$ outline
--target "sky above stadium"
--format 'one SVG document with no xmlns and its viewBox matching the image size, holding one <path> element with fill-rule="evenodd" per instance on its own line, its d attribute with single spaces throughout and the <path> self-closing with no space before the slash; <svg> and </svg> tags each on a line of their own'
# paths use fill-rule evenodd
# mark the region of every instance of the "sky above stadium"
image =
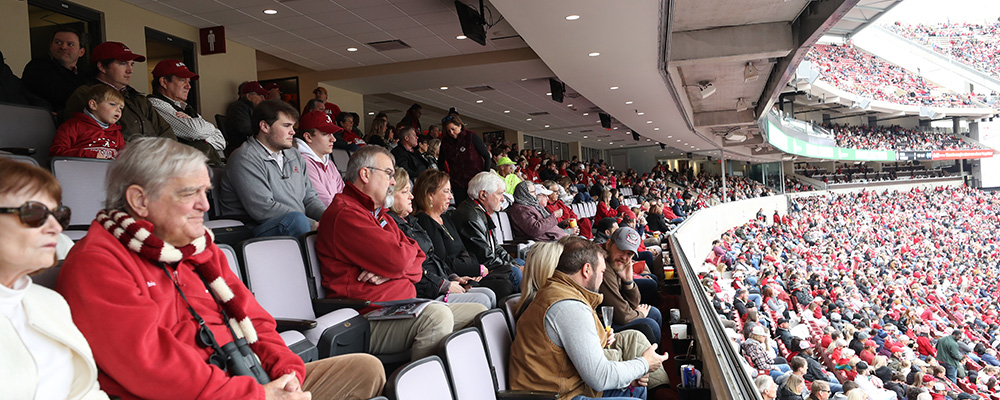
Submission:
<svg viewBox="0 0 1000 400">
<path fill-rule="evenodd" d="M 905 0 L 881 18 L 879 22 L 884 24 L 899 21 L 910 23 L 930 23 L 953 22 L 986 23 L 997 22 L 1000 15 L 1000 1 L 994 0 Z"/>
</svg>

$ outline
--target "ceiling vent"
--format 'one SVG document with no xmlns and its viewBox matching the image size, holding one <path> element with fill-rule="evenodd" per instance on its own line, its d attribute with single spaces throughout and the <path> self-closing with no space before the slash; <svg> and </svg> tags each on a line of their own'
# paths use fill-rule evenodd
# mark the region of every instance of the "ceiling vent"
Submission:
<svg viewBox="0 0 1000 400">
<path fill-rule="evenodd" d="M 593 130 L 592 129 L 588 129 L 586 130 L 581 130 L 580 133 L 584 133 L 593 132 Z"/>
<path fill-rule="evenodd" d="M 396 50 L 412 48 L 408 44 L 398 39 L 391 40 L 374 42 L 367 43 L 367 47 L 368 46 L 377 51 L 382 52 L 392 50 Z"/>
<path fill-rule="evenodd" d="M 534 117 L 536 116 L 540 116 L 549 115 L 549 112 L 541 111 L 542 112 L 537 112 L 529 113 L 527 114 Z"/>
<path fill-rule="evenodd" d="M 474 93 L 489 91 L 493 91 L 496 90 L 496 89 L 488 85 L 481 85 L 483 86 L 468 87 L 464 89 L 468 91 Z"/>
</svg>

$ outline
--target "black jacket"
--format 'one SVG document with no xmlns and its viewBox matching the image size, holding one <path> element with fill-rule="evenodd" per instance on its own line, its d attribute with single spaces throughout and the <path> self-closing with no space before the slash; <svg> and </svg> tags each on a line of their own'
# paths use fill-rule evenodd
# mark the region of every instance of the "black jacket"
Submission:
<svg viewBox="0 0 1000 400">
<path fill-rule="evenodd" d="M 828 377 L 821 363 L 814 358 L 806 355 L 800 352 L 798 356 L 799 356 L 806 360 L 807 364 L 807 370 L 804 376 L 805 380 L 810 382 L 819 381 L 828 381 Z"/>
<path fill-rule="evenodd" d="M 496 269 L 502 269 L 509 273 L 514 263 L 513 258 L 501 247 L 493 233 L 495 226 L 491 218 L 487 215 L 485 210 L 475 200 L 467 199 L 458 205 L 452 214 L 452 220 L 459 232 L 467 251 L 480 263 L 492 271 Z"/>
<path fill-rule="evenodd" d="M 650 229 L 654 231 L 665 232 L 669 232 L 670 230 L 663 214 L 647 214 L 646 219 L 647 225 Z"/>
<path fill-rule="evenodd" d="M 423 298 L 434 299 L 447 292 L 450 282 L 451 272 L 436 253 L 431 239 L 423 228 L 412 215 L 402 219 L 394 213 L 389 213 L 400 229 L 405 235 L 416 241 L 426 257 L 422 266 L 424 273 L 420 281 L 414 284 L 417 292 L 417 297 Z"/>
<path fill-rule="evenodd" d="M 401 143 L 392 149 L 391 153 L 395 159 L 396 166 L 402 168 L 407 171 L 411 179 L 415 181 L 418 176 L 428 167 L 426 160 L 421 155 L 414 151 L 407 151 Z"/>
<path fill-rule="evenodd" d="M 18 77 L 14 74 L 9 66 L 4 61 L 0 65 L 0 102 L 43 107 L 51 110 L 51 107 L 45 100 L 29 91 Z M 0 61 L 3 61 L 3 54 L 0 52 Z"/>
<path fill-rule="evenodd" d="M 46 57 L 32 60 L 24 68 L 21 79 L 27 90 L 45 100 L 50 104 L 53 111 L 60 111 L 64 109 L 68 99 L 76 89 L 86 83 L 85 76 L 81 69 L 83 62 L 78 62 L 78 73 L 64 67 L 50 57 Z"/>
<path fill-rule="evenodd" d="M 258 132 L 253 126 L 251 117 L 254 106 L 252 102 L 242 97 L 229 105 L 227 109 L 225 127 L 223 130 L 227 143 L 225 153 L 227 157 L 238 148 L 250 137 Z"/>
</svg>

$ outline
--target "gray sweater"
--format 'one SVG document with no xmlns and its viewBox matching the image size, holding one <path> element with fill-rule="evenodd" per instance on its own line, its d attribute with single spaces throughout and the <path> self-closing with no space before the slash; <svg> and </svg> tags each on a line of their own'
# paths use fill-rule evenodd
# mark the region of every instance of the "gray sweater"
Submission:
<svg viewBox="0 0 1000 400">
<path fill-rule="evenodd" d="M 546 312 L 544 322 L 547 336 L 557 346 L 564 349 L 579 374 L 588 385 L 595 390 L 601 391 L 623 388 L 647 373 L 649 366 L 645 359 L 638 357 L 628 361 L 615 362 L 607 360 L 600 344 L 600 340 L 594 328 L 592 310 L 582 302 L 574 300 L 562 300 L 552 305 Z"/>
<path fill-rule="evenodd" d="M 256 139 L 250 138 L 231 154 L 227 163 L 225 176 L 222 181 L 220 198 L 222 205 L 221 213 L 225 215 L 249 215 L 258 225 L 268 220 L 279 217 L 290 212 L 302 212 L 314 222 L 320 220 L 326 208 L 318 197 L 307 174 L 305 161 L 295 148 L 282 150 L 284 161 L 282 169 L 279 169 L 277 163 Z"/>
</svg>

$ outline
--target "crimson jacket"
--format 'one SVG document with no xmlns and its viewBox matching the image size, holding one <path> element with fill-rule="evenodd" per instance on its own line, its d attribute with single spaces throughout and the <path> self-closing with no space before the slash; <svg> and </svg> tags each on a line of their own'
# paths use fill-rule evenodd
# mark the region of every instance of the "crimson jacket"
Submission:
<svg viewBox="0 0 1000 400">
<path fill-rule="evenodd" d="M 183 300 L 162 268 L 123 246 L 119 241 L 95 221 L 91 225 L 85 238 L 77 242 L 63 264 L 56 287 L 71 307 L 74 322 L 90 343 L 98 366 L 100 387 L 110 395 L 128 399 L 170 398 L 175 399 L 265 399 L 264 389 L 254 378 L 246 376 L 231 377 L 219 368 L 205 363 L 212 351 L 195 343 L 198 324 L 189 313 Z M 288 349 L 275 329 L 275 321 L 254 299 L 252 294 L 231 271 L 225 255 L 211 242 L 204 251 L 190 258 L 196 262 L 217 264 L 235 296 L 231 301 L 244 301 L 243 308 L 251 319 L 259 338 L 254 350 L 271 379 L 293 372 L 302 383 L 306 372 L 302 360 Z M 189 260 L 178 263 L 176 278 L 188 300 L 214 334 L 220 346 L 233 341 L 232 335 L 224 323 L 219 306 L 207 291 Z"/>
<path fill-rule="evenodd" d="M 450 174 L 453 191 L 457 188 L 464 189 L 468 187 L 468 183 L 477 173 L 490 170 L 492 158 L 478 133 L 463 128 L 456 139 L 449 134 L 442 134 L 439 156 L 439 167 Z"/>
<path fill-rule="evenodd" d="M 423 274 L 422 263 L 426 257 L 415 241 L 404 234 L 383 208 L 376 212 L 373 200 L 354 186 L 353 182 L 348 182 L 323 215 L 318 229 L 317 254 L 321 265 L 322 283 L 328 298 L 346 298 L 373 301 L 389 301 L 416 298 L 415 283 L 419 282 Z M 363 269 L 390 280 L 378 286 L 357 280 Z"/>
<path fill-rule="evenodd" d="M 50 156 L 97 158 L 99 154 L 108 159 L 115 159 L 120 151 L 124 149 L 125 141 L 121 132 L 121 127 L 117 124 L 110 124 L 108 128 L 103 128 L 91 117 L 83 113 L 75 113 L 71 118 L 59 126 L 50 149 Z"/>
</svg>

